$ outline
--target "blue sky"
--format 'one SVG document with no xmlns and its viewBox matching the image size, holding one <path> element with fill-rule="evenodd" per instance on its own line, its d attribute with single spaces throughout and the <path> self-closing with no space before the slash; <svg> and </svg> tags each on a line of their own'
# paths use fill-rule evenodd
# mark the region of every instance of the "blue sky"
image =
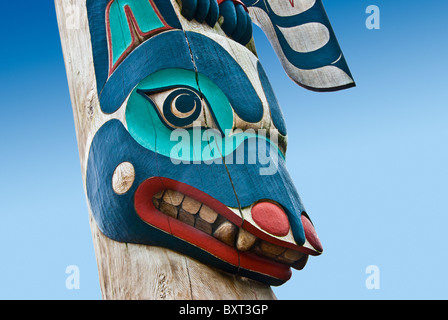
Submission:
<svg viewBox="0 0 448 320">
<path fill-rule="evenodd" d="M 259 55 L 283 109 L 289 132 L 288 167 L 324 246 L 324 255 L 311 259 L 304 271 L 294 271 L 291 281 L 273 290 L 280 299 L 447 299 L 448 280 L 445 268 L 448 262 L 447 238 L 448 214 L 446 203 L 448 196 L 448 94 L 446 88 L 448 45 L 442 38 L 448 5 L 440 0 L 436 6 L 425 6 L 416 1 L 354 1 L 328 1 L 324 4 L 357 84 L 356 88 L 334 93 L 314 93 L 298 87 L 287 77 L 264 35 L 256 28 L 255 35 Z M 0 186 L 0 239 L 2 255 L 0 266 L 0 299 L 101 299 L 98 276 L 81 177 L 74 124 L 53 2 L 45 0 L 6 3 L 0 23 L 3 43 L 0 53 L 0 82 L 2 121 L 0 128 L 0 172 L 3 180 Z M 373 3 L 381 8 L 381 30 L 367 30 L 365 8 Z M 80 268 L 80 290 L 67 290 L 65 270 L 71 264 Z M 380 290 L 368 290 L 365 284 L 368 265 L 377 265 L 380 271 Z"/>
</svg>

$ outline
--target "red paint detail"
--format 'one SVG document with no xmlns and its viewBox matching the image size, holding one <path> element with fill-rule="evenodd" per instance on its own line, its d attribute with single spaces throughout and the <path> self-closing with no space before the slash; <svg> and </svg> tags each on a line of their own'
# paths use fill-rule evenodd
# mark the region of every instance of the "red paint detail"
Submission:
<svg viewBox="0 0 448 320">
<path fill-rule="evenodd" d="M 271 202 L 260 202 L 253 206 L 251 210 L 252 217 L 256 224 L 265 231 L 276 236 L 280 236 L 281 237 L 285 236 L 289 233 L 290 227 L 289 221 L 287 216 L 283 209 L 279 206 Z"/>
<path fill-rule="evenodd" d="M 308 248 L 301 246 L 299 246 L 293 243 L 284 241 L 278 238 L 273 237 L 266 233 L 262 231 L 257 227 L 252 224 L 246 220 L 244 220 L 242 228 L 259 238 L 266 241 L 276 245 L 295 250 L 312 256 L 316 256 L 320 255 L 320 253 Z"/>
<path fill-rule="evenodd" d="M 265 265 L 267 260 L 253 254 L 247 253 L 240 253 L 240 266 L 247 270 L 255 271 L 263 273 L 275 278 L 280 279 L 287 281 L 291 278 L 292 274 L 291 268 L 287 265 L 272 261 L 269 262 L 269 266 Z"/>
<path fill-rule="evenodd" d="M 289 0 L 290 3 L 293 8 L 295 6 L 294 1 L 295 0 Z"/>
<path fill-rule="evenodd" d="M 319 252 L 323 252 L 323 248 L 316 231 L 310 220 L 304 215 L 302 215 L 301 219 L 307 241 Z"/>
<path fill-rule="evenodd" d="M 108 43 L 109 55 L 109 77 L 115 70 L 123 61 L 135 48 L 137 41 L 134 31 L 133 25 L 135 26 L 136 30 L 140 37 L 144 38 L 148 38 L 161 32 L 173 29 L 171 26 L 169 26 L 152 0 L 148 0 L 154 11 L 164 26 L 160 28 L 152 30 L 146 33 L 141 30 L 129 5 L 127 5 L 124 7 L 129 29 L 131 33 L 132 41 L 128 48 L 122 54 L 118 59 L 114 65 L 113 62 L 112 37 L 110 27 L 110 8 L 112 4 L 115 0 L 111 0 L 106 8 L 106 30 Z"/>
<path fill-rule="evenodd" d="M 136 209 L 139 214 L 138 209 L 148 211 L 144 208 L 149 207 L 153 208 L 161 214 L 162 216 L 170 218 L 170 220 L 177 220 L 169 217 L 157 210 L 152 203 L 152 199 L 155 194 L 163 190 L 169 189 L 175 191 L 177 191 L 202 203 L 214 210 L 239 227 L 242 226 L 242 219 L 236 215 L 226 206 L 214 198 L 203 192 L 189 185 L 171 179 L 160 177 L 154 177 L 146 180 L 140 185 L 135 194 L 134 200 Z M 153 212 L 143 212 L 141 216 L 146 222 L 146 219 L 152 220 Z"/>
<path fill-rule="evenodd" d="M 154 195 L 160 191 L 167 189 L 178 191 L 190 197 L 193 197 L 214 209 L 218 207 L 222 209 L 221 204 L 206 194 L 196 189 L 189 186 L 173 180 L 160 177 L 155 177 L 147 180 L 142 183 L 137 190 L 134 197 L 134 204 L 138 215 L 147 223 L 161 230 L 207 251 L 227 262 L 238 267 L 238 255 L 237 251 L 209 235 L 164 214 L 155 207 L 152 201 Z M 234 216 L 231 220 L 238 222 Z M 224 206 L 232 215 L 231 211 Z"/>
<path fill-rule="evenodd" d="M 291 271 L 289 266 L 256 256 L 240 252 L 209 235 L 164 214 L 155 207 L 152 201 L 153 196 L 160 191 L 167 189 L 178 191 L 205 204 L 226 218 L 237 226 L 241 227 L 243 223 L 242 219 L 220 202 L 207 194 L 193 187 L 171 179 L 160 177 L 154 177 L 144 181 L 138 188 L 134 196 L 134 205 L 137 213 L 143 221 L 165 232 L 196 246 L 222 260 L 232 265 L 248 270 L 273 277 L 286 282 L 291 276 Z"/>
</svg>

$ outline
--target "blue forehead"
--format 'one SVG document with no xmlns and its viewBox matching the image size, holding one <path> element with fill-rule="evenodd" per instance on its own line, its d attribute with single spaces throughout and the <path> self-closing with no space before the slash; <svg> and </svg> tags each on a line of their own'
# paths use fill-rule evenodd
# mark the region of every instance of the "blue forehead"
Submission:
<svg viewBox="0 0 448 320">
<path fill-rule="evenodd" d="M 197 33 L 180 31 L 181 27 L 170 1 L 158 1 L 154 2 L 164 21 L 172 29 L 153 36 L 135 49 L 118 64 L 110 76 L 111 64 L 114 64 L 114 59 L 110 60 L 111 51 L 109 50 L 107 25 L 111 25 L 112 21 L 107 19 L 108 6 L 108 1 L 102 0 L 100 1 L 88 1 L 87 6 L 89 14 L 89 20 L 98 90 L 102 111 L 106 113 L 113 113 L 119 108 L 136 85 L 148 76 L 160 70 L 177 68 L 186 70 L 195 71 L 191 58 L 190 50 L 195 56 L 195 64 L 198 72 L 207 77 L 217 85 L 228 98 L 234 110 L 243 121 L 254 123 L 260 121 L 263 116 L 263 105 L 243 70 L 227 51 L 214 41 Z"/>
</svg>

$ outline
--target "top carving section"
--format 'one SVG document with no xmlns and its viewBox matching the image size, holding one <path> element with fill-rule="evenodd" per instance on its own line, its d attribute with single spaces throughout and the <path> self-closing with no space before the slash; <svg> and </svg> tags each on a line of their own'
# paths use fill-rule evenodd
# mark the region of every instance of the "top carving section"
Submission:
<svg viewBox="0 0 448 320">
<path fill-rule="evenodd" d="M 201 23 L 205 22 L 213 28 L 221 16 L 222 20 L 221 28 L 229 37 L 243 45 L 247 45 L 252 38 L 252 21 L 263 29 L 276 52 L 288 76 L 298 84 L 307 89 L 315 91 L 334 91 L 354 87 L 355 83 L 338 42 L 321 0 L 179 0 L 182 4 L 182 14 L 189 20 L 196 20 Z"/>
<path fill-rule="evenodd" d="M 252 21 L 247 8 L 243 2 L 238 0 L 182 0 L 182 15 L 188 20 L 195 20 L 201 23 L 206 22 L 209 26 L 214 27 L 221 15 L 223 18 L 223 22 L 221 26 L 222 30 L 232 39 L 244 45 L 248 44 L 252 37 Z"/>
</svg>

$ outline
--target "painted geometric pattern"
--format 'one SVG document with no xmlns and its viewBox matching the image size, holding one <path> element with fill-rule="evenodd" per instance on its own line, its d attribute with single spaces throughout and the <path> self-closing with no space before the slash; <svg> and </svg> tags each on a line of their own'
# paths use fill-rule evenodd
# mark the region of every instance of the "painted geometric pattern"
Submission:
<svg viewBox="0 0 448 320">
<path fill-rule="evenodd" d="M 260 25 L 267 35 L 290 77 L 299 84 L 309 89 L 319 91 L 329 91 L 347 88 L 354 86 L 354 81 L 325 11 L 321 0 L 243 0 L 254 18 L 254 22 Z"/>
</svg>

